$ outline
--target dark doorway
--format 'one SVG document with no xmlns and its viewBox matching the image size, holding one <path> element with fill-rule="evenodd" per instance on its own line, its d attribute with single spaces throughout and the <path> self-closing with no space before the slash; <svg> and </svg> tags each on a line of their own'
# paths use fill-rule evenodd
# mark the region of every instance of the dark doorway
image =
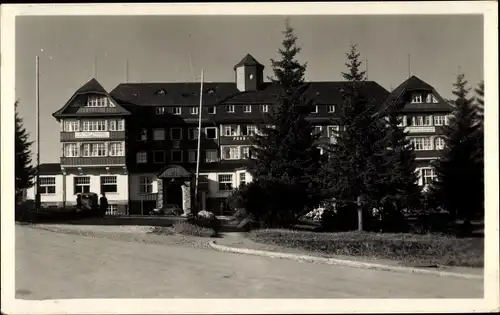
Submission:
<svg viewBox="0 0 500 315">
<path fill-rule="evenodd" d="M 168 181 L 165 181 L 163 191 L 164 196 L 164 200 L 163 202 L 164 206 L 173 204 L 179 206 L 182 210 L 182 191 L 181 184 L 179 183 L 168 183 Z"/>
</svg>

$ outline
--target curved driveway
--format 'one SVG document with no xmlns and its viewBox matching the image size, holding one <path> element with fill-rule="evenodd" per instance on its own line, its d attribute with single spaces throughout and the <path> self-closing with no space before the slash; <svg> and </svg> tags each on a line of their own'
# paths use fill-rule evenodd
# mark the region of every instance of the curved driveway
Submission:
<svg viewBox="0 0 500 315">
<path fill-rule="evenodd" d="M 410 274 L 354 268 L 217 252 L 212 250 L 182 246 L 130 242 L 63 234 L 16 225 L 16 297 L 23 299 L 106 298 L 316 298 L 481 298 L 483 294 L 483 281 L 428 275 Z"/>
</svg>

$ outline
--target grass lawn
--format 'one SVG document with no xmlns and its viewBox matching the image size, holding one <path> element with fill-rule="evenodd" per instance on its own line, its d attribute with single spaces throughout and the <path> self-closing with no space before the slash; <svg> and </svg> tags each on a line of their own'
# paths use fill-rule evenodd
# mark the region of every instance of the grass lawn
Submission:
<svg viewBox="0 0 500 315">
<path fill-rule="evenodd" d="M 249 233 L 247 237 L 256 242 L 266 244 L 298 249 L 314 253 L 319 253 L 323 255 L 334 255 L 363 257 L 375 259 L 387 259 L 399 261 L 405 265 L 418 266 L 430 266 L 434 265 L 442 266 L 479 267 L 484 266 L 484 238 L 457 238 L 440 235 L 429 235 L 353 232 L 326 233 L 272 229 L 265 230 L 255 230 Z"/>
</svg>

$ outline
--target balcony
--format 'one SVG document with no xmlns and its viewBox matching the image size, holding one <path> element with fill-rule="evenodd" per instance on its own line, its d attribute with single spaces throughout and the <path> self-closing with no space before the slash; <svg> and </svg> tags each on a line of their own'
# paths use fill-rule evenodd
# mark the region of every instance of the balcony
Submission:
<svg viewBox="0 0 500 315">
<path fill-rule="evenodd" d="M 61 157 L 61 165 L 64 166 L 101 166 L 99 165 L 105 166 L 126 165 L 126 160 L 125 156 L 120 156 L 118 157 Z"/>
<path fill-rule="evenodd" d="M 410 133 L 436 133 L 436 127 L 434 126 L 409 126 L 404 128 L 404 131 Z"/>
<path fill-rule="evenodd" d="M 125 131 L 98 131 L 94 132 L 60 132 L 60 141 L 65 142 L 71 141 L 90 140 L 125 140 Z"/>
</svg>

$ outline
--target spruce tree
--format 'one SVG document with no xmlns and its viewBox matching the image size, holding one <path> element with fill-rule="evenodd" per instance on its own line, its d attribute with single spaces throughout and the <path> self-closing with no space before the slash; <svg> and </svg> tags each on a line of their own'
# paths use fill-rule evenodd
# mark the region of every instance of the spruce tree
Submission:
<svg viewBox="0 0 500 315">
<path fill-rule="evenodd" d="M 454 110 L 451 116 L 449 126 L 444 127 L 445 139 L 445 148 L 442 156 L 436 165 L 437 180 L 431 185 L 431 194 L 434 200 L 440 202 L 443 207 L 450 212 L 455 219 L 463 220 L 463 232 L 469 232 L 471 220 L 484 213 L 483 202 L 483 195 L 484 191 L 483 180 L 482 157 L 478 149 L 480 140 L 478 136 L 477 112 L 472 99 L 468 97 L 469 90 L 464 74 L 459 74 L 455 83 L 453 93 L 456 97 Z"/>
<path fill-rule="evenodd" d="M 478 86 L 475 90 L 476 97 L 475 98 L 477 109 L 477 118 L 481 124 L 483 123 L 484 119 L 484 81 L 481 81 L 478 85 Z"/>
<path fill-rule="evenodd" d="M 361 63 L 354 44 L 347 56 L 348 60 L 347 66 L 348 71 L 341 74 L 348 82 L 342 92 L 344 101 L 339 112 L 339 124 L 341 129 L 336 138 L 336 142 L 329 145 L 327 151 L 329 157 L 323 168 L 325 194 L 335 198 L 343 214 L 343 218 L 337 221 L 352 221 L 356 216 L 354 209 L 356 201 L 359 196 L 365 196 L 364 211 L 378 206 L 383 194 L 383 184 L 381 180 L 387 168 L 384 161 L 384 151 L 387 145 L 385 140 L 386 134 L 385 122 L 379 113 L 376 104 L 369 99 L 364 90 L 365 82 L 365 72 L 358 70 Z M 339 227 L 345 229 L 354 227 L 346 222 L 346 226 Z"/>
<path fill-rule="evenodd" d="M 28 140 L 29 135 L 23 126 L 23 121 L 17 112 L 18 103 L 16 100 L 15 107 L 16 110 L 15 115 L 15 184 L 16 202 L 19 202 L 22 196 L 24 190 L 33 186 L 33 181 L 36 171 L 31 164 L 31 153 L 30 148 L 33 143 Z"/>
<path fill-rule="evenodd" d="M 306 211 L 319 203 L 319 192 L 317 176 L 320 158 L 319 152 L 316 141 L 318 136 L 313 134 L 313 128 L 306 118 L 313 108 L 313 101 L 305 96 L 308 85 L 304 83 L 305 64 L 301 64 L 295 59 L 300 49 L 296 44 L 297 37 L 293 34 L 293 30 L 288 23 L 284 32 L 283 48 L 279 49 L 281 60 L 271 60 L 274 74 L 273 83 L 279 86 L 276 108 L 267 116 L 266 125 L 260 126 L 261 135 L 254 135 L 250 170 L 255 180 L 246 187 L 247 192 L 254 192 L 259 191 L 260 196 L 245 198 L 249 200 L 259 198 L 266 203 L 258 206 L 248 206 L 260 212 L 255 214 L 265 221 L 267 227 L 287 227 L 291 225 Z M 261 196 L 268 196 L 264 200 Z"/>
</svg>

